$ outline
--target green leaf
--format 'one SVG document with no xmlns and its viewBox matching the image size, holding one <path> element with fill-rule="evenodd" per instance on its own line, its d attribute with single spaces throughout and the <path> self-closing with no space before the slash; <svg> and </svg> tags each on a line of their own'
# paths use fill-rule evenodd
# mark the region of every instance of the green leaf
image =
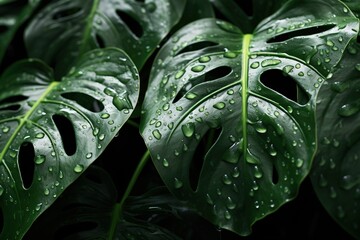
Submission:
<svg viewBox="0 0 360 240">
<path fill-rule="evenodd" d="M 202 215 L 216 225 L 243 235 L 249 235 L 251 224 L 277 209 L 283 204 L 296 196 L 300 184 L 309 172 L 316 147 L 315 105 L 318 90 L 324 80 L 331 75 L 332 69 L 340 60 L 349 41 L 356 36 L 359 23 L 350 11 L 342 4 L 337 1 L 299 1 L 288 1 L 281 9 L 259 24 L 252 34 L 245 34 L 235 26 L 225 22 L 212 19 L 203 19 L 188 25 L 171 37 L 161 50 L 155 60 L 151 75 L 151 80 L 144 100 L 141 124 L 141 133 L 151 153 L 155 166 L 169 189 L 179 198 L 186 201 Z M 306 98 L 298 99 L 288 92 L 296 92 L 296 88 Z M 285 90 L 273 87 L 277 85 L 285 85 Z"/>
<path fill-rule="evenodd" d="M 359 92 L 360 88 L 360 44 L 355 42 L 349 46 L 338 68 L 331 79 L 327 80 L 319 92 L 318 101 L 317 114 L 319 142 L 319 148 L 314 163 L 311 175 L 312 182 L 317 195 L 325 208 L 334 219 L 346 230 L 356 238 L 360 238 L 360 208 L 359 204 L 360 194 L 360 153 L 359 149 L 360 119 L 360 96 Z"/>
<path fill-rule="evenodd" d="M 79 59 L 78 63 L 61 82 L 54 81 L 51 69 L 38 60 L 30 59 L 16 63 L 6 70 L 0 80 L 1 89 L 0 94 L 0 160 L 0 205 L 4 224 L 0 239 L 20 239 L 38 216 L 49 207 L 68 185 L 72 183 L 101 153 L 129 117 L 137 102 L 139 91 L 139 78 L 136 68 L 128 56 L 122 51 L 110 48 L 101 50 L 95 50 L 84 55 Z"/>
<path fill-rule="evenodd" d="M 4 55 L 7 50 L 9 44 L 13 38 L 17 30 L 32 13 L 40 2 L 40 0 L 25 1 L 19 2 L 21 1 L 9 0 L 0 0 L 0 40 L 1 38 L 0 45 L 0 63 L 2 62 Z"/>
<path fill-rule="evenodd" d="M 61 237 L 61 239 L 75 239 L 79 240 L 100 239 L 107 239 L 166 240 L 175 240 L 179 238 L 164 228 L 140 219 L 138 215 L 154 214 L 155 211 L 163 213 L 165 212 L 164 206 L 170 209 L 176 209 L 178 201 L 170 196 L 156 191 L 157 197 L 150 193 L 141 196 L 129 198 L 130 203 L 125 206 L 124 212 L 118 216 L 116 198 L 117 200 L 117 190 L 109 174 L 101 168 L 93 165 L 88 168 L 88 170 L 63 193 L 63 194 L 35 223 L 25 237 L 28 239 L 53 239 Z M 111 238 L 114 234 L 117 238 Z M 117 227 L 112 229 L 113 224 Z M 158 200 L 159 202 L 155 202 L 154 199 Z M 130 211 L 126 208 L 129 207 Z"/>
<path fill-rule="evenodd" d="M 40 58 L 52 65 L 56 66 L 56 72 L 65 73 L 79 55 L 91 49 L 106 47 L 118 47 L 124 50 L 131 58 L 139 69 L 140 69 L 157 46 L 181 17 L 184 6 L 184 0 L 176 0 L 146 1 L 146 2 L 122 0 L 94 0 L 88 1 L 86 5 L 82 0 L 59 0 L 47 5 L 32 21 L 25 32 L 25 42 L 30 56 Z"/>
</svg>

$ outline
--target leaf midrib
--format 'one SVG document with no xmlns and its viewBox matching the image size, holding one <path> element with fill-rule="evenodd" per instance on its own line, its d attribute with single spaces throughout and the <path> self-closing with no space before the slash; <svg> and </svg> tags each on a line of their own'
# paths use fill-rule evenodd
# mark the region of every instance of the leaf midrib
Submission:
<svg viewBox="0 0 360 240">
<path fill-rule="evenodd" d="M 249 52 L 250 45 L 253 35 L 251 34 L 245 34 L 243 40 L 242 45 L 242 49 L 243 53 L 242 56 L 242 63 L 241 80 L 242 86 L 241 90 L 242 102 L 242 116 L 243 144 L 242 149 L 247 149 L 247 130 L 248 108 L 248 98 L 249 94 L 248 87 L 248 82 L 249 64 L 249 60 L 250 50 Z M 244 159 L 246 159 L 247 151 L 244 151 Z"/>
</svg>

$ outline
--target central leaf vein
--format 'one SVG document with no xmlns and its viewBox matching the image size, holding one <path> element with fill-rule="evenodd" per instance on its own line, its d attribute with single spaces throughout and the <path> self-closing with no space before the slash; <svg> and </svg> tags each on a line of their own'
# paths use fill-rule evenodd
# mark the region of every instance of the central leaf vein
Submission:
<svg viewBox="0 0 360 240">
<path fill-rule="evenodd" d="M 242 85 L 241 91 L 242 101 L 242 120 L 243 140 L 244 158 L 245 160 L 246 158 L 247 150 L 247 130 L 248 108 L 248 87 L 249 57 L 250 53 L 249 49 L 252 36 L 251 34 L 245 34 L 243 38 L 242 49 L 243 50 L 242 61 L 241 81 Z"/>
</svg>

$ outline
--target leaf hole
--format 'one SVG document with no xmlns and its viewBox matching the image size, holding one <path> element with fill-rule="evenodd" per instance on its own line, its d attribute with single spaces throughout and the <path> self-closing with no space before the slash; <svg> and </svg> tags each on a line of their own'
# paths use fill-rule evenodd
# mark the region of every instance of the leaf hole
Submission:
<svg viewBox="0 0 360 240">
<path fill-rule="evenodd" d="M 251 16 L 253 16 L 253 0 L 245 0 L 247 1 L 241 0 L 237 0 L 236 2 L 239 7 L 244 11 L 246 15 Z"/>
<path fill-rule="evenodd" d="M 103 103 L 102 103 L 96 99 L 86 94 L 75 92 L 71 92 L 69 93 L 65 93 L 61 94 L 61 96 L 67 99 L 74 101 L 78 104 L 90 111 L 95 112 L 101 112 L 104 108 L 104 107 Z"/>
<path fill-rule="evenodd" d="M 5 110 L 15 111 L 19 110 L 21 106 L 18 102 L 23 101 L 29 98 L 26 96 L 20 95 L 16 95 L 18 96 L 12 96 L 4 99 L 0 101 L 0 111 L 7 111 Z M 6 106 L 1 106 L 1 105 L 5 105 Z"/>
<path fill-rule="evenodd" d="M 200 42 L 194 43 L 187 46 L 181 50 L 175 55 L 177 55 L 188 52 L 195 51 L 210 47 L 216 46 L 219 44 L 214 42 L 208 41 L 202 41 Z"/>
<path fill-rule="evenodd" d="M 360 44 L 360 35 L 358 35 L 357 38 L 357 43 Z"/>
<path fill-rule="evenodd" d="M 302 105 L 307 103 L 310 99 L 308 95 L 303 88 L 299 85 L 297 83 L 293 78 L 281 70 L 277 69 L 274 69 L 263 72 L 260 77 L 260 82 L 267 87 L 273 90 L 289 99 Z M 298 98 L 298 93 L 304 94 L 306 94 L 301 97 L 303 98 Z"/>
<path fill-rule="evenodd" d="M 77 237 L 75 236 L 87 235 L 85 234 L 81 234 L 81 232 L 89 232 L 92 230 L 96 229 L 99 225 L 95 222 L 91 221 L 82 221 L 84 222 L 79 222 L 71 224 L 61 226 L 54 234 L 54 240 L 72 239 L 76 239 Z"/>
<path fill-rule="evenodd" d="M 200 174 L 203 167 L 205 157 L 208 152 L 218 139 L 222 131 L 222 128 L 210 128 L 202 137 L 195 151 L 190 165 L 189 172 L 190 185 L 193 191 L 196 191 L 197 188 L 199 183 Z"/>
<path fill-rule="evenodd" d="M 273 163 L 272 172 L 272 180 L 273 184 L 277 184 L 279 180 L 279 175 L 276 167 Z"/>
<path fill-rule="evenodd" d="M 227 66 L 222 66 L 215 68 L 203 74 L 191 79 L 182 87 L 173 100 L 173 104 L 179 101 L 190 89 L 197 85 L 201 83 L 220 79 L 227 76 L 232 72 L 232 68 Z"/>
<path fill-rule="evenodd" d="M 73 7 L 75 8 L 70 8 L 61 10 L 55 13 L 52 18 L 54 20 L 58 20 L 73 16 L 79 13 L 82 9 L 79 7 Z"/>
<path fill-rule="evenodd" d="M 302 29 L 297 30 L 290 32 L 278 35 L 268 40 L 267 39 L 267 43 L 274 43 L 286 41 L 292 38 L 304 36 L 312 35 L 321 33 L 329 30 L 335 27 L 337 25 L 331 24 L 329 25 L 319 26 Z"/>
<path fill-rule="evenodd" d="M 67 155 L 70 156 L 76 153 L 76 138 L 74 128 L 70 120 L 64 116 L 60 115 L 53 115 L 52 118 L 60 134 L 63 145 L 64 150 Z"/>
<path fill-rule="evenodd" d="M 141 38 L 143 35 L 143 29 L 142 27 L 137 20 L 128 14 L 120 10 L 116 10 L 116 13 L 118 16 L 126 25 L 130 30 L 137 38 Z"/>
<path fill-rule="evenodd" d="M 98 34 L 96 34 L 95 37 L 97 44 L 99 48 L 104 48 L 105 47 L 105 43 L 102 37 Z"/>
<path fill-rule="evenodd" d="M 35 154 L 33 144 L 32 144 L 28 142 L 24 142 L 20 147 L 19 152 L 18 162 L 21 176 L 24 188 L 27 189 L 30 187 L 33 181 L 34 172 L 35 168 L 35 160 L 34 162 Z"/>
</svg>

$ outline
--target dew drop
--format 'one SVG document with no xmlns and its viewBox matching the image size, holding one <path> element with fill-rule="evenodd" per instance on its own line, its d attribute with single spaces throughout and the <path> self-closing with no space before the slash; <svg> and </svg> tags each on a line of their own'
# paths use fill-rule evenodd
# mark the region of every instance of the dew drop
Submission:
<svg viewBox="0 0 360 240">
<path fill-rule="evenodd" d="M 284 67 L 283 70 L 285 73 L 289 73 L 293 70 L 294 66 L 288 65 Z"/>
<path fill-rule="evenodd" d="M 360 104 L 354 103 L 349 103 L 351 104 L 346 104 L 340 107 L 339 111 L 338 109 L 338 114 L 343 117 L 348 117 L 352 116 L 357 113 L 359 112 L 360 108 Z"/>
<path fill-rule="evenodd" d="M 164 158 L 162 162 L 162 163 L 164 167 L 168 167 L 169 165 L 169 161 L 168 163 L 167 159 Z"/>
<path fill-rule="evenodd" d="M 296 160 L 296 166 L 297 168 L 301 168 L 303 166 L 304 162 L 305 161 L 299 158 Z"/>
<path fill-rule="evenodd" d="M 223 178 L 222 179 L 223 183 L 227 185 L 230 185 L 232 182 L 230 178 L 227 174 L 224 174 Z"/>
<path fill-rule="evenodd" d="M 237 54 L 233 52 L 226 52 L 224 55 L 225 58 L 236 58 L 237 56 Z"/>
<path fill-rule="evenodd" d="M 179 178 L 174 178 L 174 186 L 176 189 L 180 189 L 183 185 L 183 182 L 178 179 Z"/>
<path fill-rule="evenodd" d="M 248 151 L 247 152 L 247 153 L 245 157 L 247 163 L 254 164 L 259 164 L 259 160 Z"/>
<path fill-rule="evenodd" d="M 2 196 L 4 192 L 4 188 L 1 184 L 0 186 L 0 196 Z"/>
<path fill-rule="evenodd" d="M 327 180 L 325 178 L 322 174 L 320 174 L 319 179 L 319 183 L 320 187 L 326 187 L 328 184 Z"/>
<path fill-rule="evenodd" d="M 360 184 L 360 176 L 356 177 L 355 177 L 351 175 L 346 175 L 342 177 L 340 185 L 343 189 L 348 190 L 352 189 L 354 187 L 359 184 Z"/>
<path fill-rule="evenodd" d="M 6 126 L 2 127 L 2 132 L 4 133 L 8 133 L 10 131 L 10 127 Z"/>
<path fill-rule="evenodd" d="M 191 100 L 195 99 L 197 96 L 197 94 L 190 92 L 186 94 L 185 97 L 186 99 Z"/>
<path fill-rule="evenodd" d="M 259 133 L 265 133 L 267 132 L 267 128 L 264 126 L 262 121 L 258 121 L 260 122 L 256 122 L 255 125 L 255 130 Z"/>
<path fill-rule="evenodd" d="M 175 79 L 179 79 L 180 78 L 185 74 L 185 70 L 181 70 L 177 72 L 175 76 Z"/>
<path fill-rule="evenodd" d="M 185 137 L 190 137 L 188 138 L 192 137 L 195 131 L 195 124 L 191 122 L 190 122 L 188 123 L 187 123 L 183 125 L 182 126 L 181 128 L 183 133 Z"/>
<path fill-rule="evenodd" d="M 112 102 L 115 107 L 120 111 L 125 109 L 132 108 L 132 106 L 129 99 L 126 97 L 124 97 L 114 96 Z"/>
<path fill-rule="evenodd" d="M 220 102 L 217 103 L 212 106 L 216 109 L 220 110 L 224 108 L 225 108 L 226 105 L 224 104 L 226 103 Z"/>
<path fill-rule="evenodd" d="M 330 197 L 334 199 L 335 198 L 337 197 L 337 194 L 334 188 L 335 187 L 330 187 Z"/>
<path fill-rule="evenodd" d="M 44 138 L 45 134 L 43 133 L 38 133 L 34 136 L 38 139 L 40 139 Z"/>
<path fill-rule="evenodd" d="M 41 164 L 45 162 L 46 158 L 44 155 L 39 155 L 35 156 L 34 162 L 37 164 Z"/>
<path fill-rule="evenodd" d="M 355 69 L 358 71 L 360 71 L 360 63 L 359 63 L 355 65 Z"/>
<path fill-rule="evenodd" d="M 226 210 L 224 213 L 224 215 L 225 219 L 230 220 L 231 218 L 231 213 L 230 215 L 229 211 Z"/>
<path fill-rule="evenodd" d="M 152 131 L 152 135 L 158 140 L 160 140 L 162 136 L 162 135 L 158 129 L 156 129 Z"/>
<path fill-rule="evenodd" d="M 254 174 L 255 178 L 260 179 L 263 175 L 262 171 L 257 167 L 259 166 L 254 166 Z"/>
<path fill-rule="evenodd" d="M 204 70 L 205 66 L 203 65 L 198 65 L 193 67 L 190 69 L 194 72 L 200 72 Z"/>
<path fill-rule="evenodd" d="M 263 60 L 261 63 L 261 65 L 262 67 L 273 66 L 277 65 L 281 63 L 281 60 L 275 59 L 265 59 L 267 60 Z"/>
<path fill-rule="evenodd" d="M 249 66 L 253 69 L 255 69 L 259 67 L 260 66 L 259 62 L 255 61 L 257 62 L 254 62 Z"/>
<path fill-rule="evenodd" d="M 81 173 L 83 171 L 84 167 L 84 166 L 80 164 L 76 164 L 74 168 L 74 172 L 79 173 Z"/>
<path fill-rule="evenodd" d="M 205 63 L 210 61 L 212 59 L 208 56 L 202 56 L 204 57 L 200 57 L 199 62 L 201 63 Z"/>
<path fill-rule="evenodd" d="M 44 191 L 44 195 L 47 196 L 50 194 L 50 191 L 47 187 Z"/>
<path fill-rule="evenodd" d="M 103 119 L 108 119 L 110 116 L 111 115 L 107 113 L 103 113 L 103 115 L 102 113 L 100 117 Z"/>
<path fill-rule="evenodd" d="M 86 159 L 90 159 L 93 155 L 92 153 L 87 153 L 86 155 Z"/>
<path fill-rule="evenodd" d="M 207 193 L 206 196 L 206 200 L 209 205 L 214 205 L 214 203 L 210 195 Z"/>
<path fill-rule="evenodd" d="M 337 217 L 340 218 L 344 218 L 345 216 L 345 212 L 343 208 L 341 207 L 343 206 L 338 206 L 337 209 Z"/>
</svg>

